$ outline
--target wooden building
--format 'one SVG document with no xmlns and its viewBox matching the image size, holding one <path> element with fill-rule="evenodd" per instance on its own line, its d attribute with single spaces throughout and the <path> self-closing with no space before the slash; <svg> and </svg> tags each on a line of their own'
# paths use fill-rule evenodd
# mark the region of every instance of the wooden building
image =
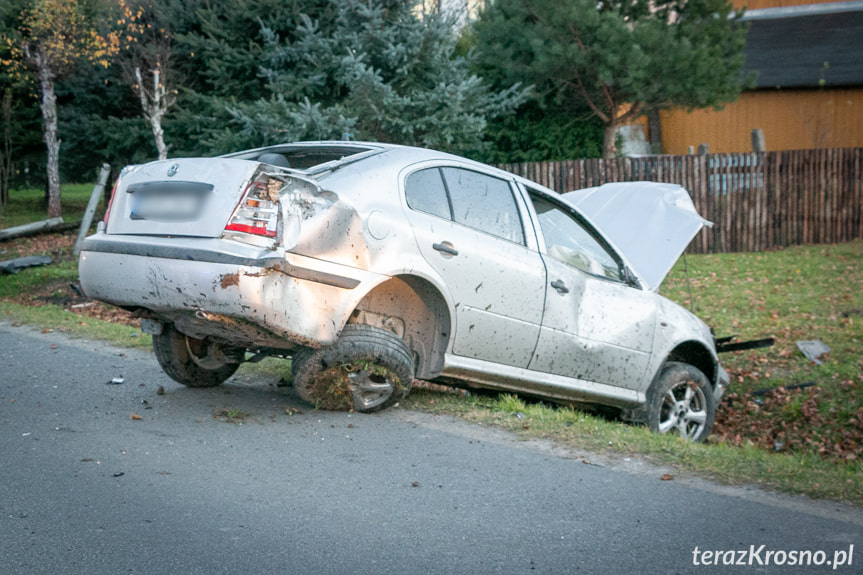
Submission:
<svg viewBox="0 0 863 575">
<path fill-rule="evenodd" d="M 755 87 L 743 93 L 737 102 L 728 104 L 720 111 L 700 110 L 689 113 L 677 110 L 660 113 L 662 152 L 666 154 L 686 154 L 690 147 L 696 148 L 705 142 L 712 154 L 752 151 L 752 130 L 762 129 L 767 151 L 819 148 L 863 147 L 863 0 L 844 2 L 819 2 L 815 0 L 734 0 L 738 4 L 748 5 L 745 19 L 750 25 L 745 48 L 745 71 L 758 73 Z M 648 136 L 655 144 L 657 133 Z"/>
</svg>

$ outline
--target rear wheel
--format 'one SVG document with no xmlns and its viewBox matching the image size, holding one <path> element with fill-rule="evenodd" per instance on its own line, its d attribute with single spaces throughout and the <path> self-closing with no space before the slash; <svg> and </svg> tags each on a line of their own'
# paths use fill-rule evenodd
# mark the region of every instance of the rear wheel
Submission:
<svg viewBox="0 0 863 575">
<path fill-rule="evenodd" d="M 651 431 L 662 433 L 674 433 L 685 439 L 699 442 L 705 440 L 712 430 L 715 416 L 715 404 L 711 387 L 705 375 L 692 365 L 678 362 L 667 362 L 648 398 L 648 425 Z"/>
<path fill-rule="evenodd" d="M 291 359 L 292 381 L 292 385 L 296 382 L 298 367 L 302 366 L 307 361 L 310 356 L 319 351 L 319 350 L 307 347 L 302 347 L 292 353 Z"/>
<path fill-rule="evenodd" d="M 304 400 L 318 407 L 336 410 L 351 410 L 359 412 L 372 412 L 391 406 L 409 393 L 415 373 L 413 355 L 404 341 L 388 330 L 361 324 L 348 324 L 344 329 L 335 345 L 299 355 L 293 359 L 294 385 L 297 394 Z"/>
<path fill-rule="evenodd" d="M 242 351 L 236 348 L 227 348 L 209 340 L 192 338 L 181 333 L 172 326 L 165 325 L 161 334 L 153 336 L 153 347 L 158 362 L 167 375 L 179 383 L 189 387 L 213 387 L 222 383 L 233 375 L 239 367 Z"/>
</svg>

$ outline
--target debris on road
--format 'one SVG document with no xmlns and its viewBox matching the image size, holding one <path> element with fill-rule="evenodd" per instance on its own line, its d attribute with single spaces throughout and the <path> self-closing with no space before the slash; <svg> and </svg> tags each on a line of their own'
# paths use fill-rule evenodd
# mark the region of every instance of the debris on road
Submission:
<svg viewBox="0 0 863 575">
<path fill-rule="evenodd" d="M 4 261 L 0 263 L 0 275 L 5 274 L 16 274 L 21 270 L 30 267 L 48 265 L 52 263 L 53 259 L 48 256 L 38 255 L 40 256 L 27 256 Z"/>
<path fill-rule="evenodd" d="M 767 394 L 776 392 L 780 390 L 785 391 L 791 391 L 809 388 L 815 386 L 815 382 L 805 382 L 807 383 L 780 386 L 769 388 L 765 388 L 752 391 L 749 395 L 758 396 L 762 396 Z"/>
<path fill-rule="evenodd" d="M 808 360 L 818 365 L 822 365 L 823 361 L 819 358 L 823 355 L 830 352 L 831 348 L 827 346 L 820 340 L 815 340 L 811 341 L 797 341 L 796 344 L 798 348 Z"/>
</svg>

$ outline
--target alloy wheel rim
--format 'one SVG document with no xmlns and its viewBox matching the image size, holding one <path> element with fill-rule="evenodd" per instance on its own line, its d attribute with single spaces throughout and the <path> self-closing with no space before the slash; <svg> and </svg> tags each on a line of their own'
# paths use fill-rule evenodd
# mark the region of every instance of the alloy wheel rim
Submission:
<svg viewBox="0 0 863 575">
<path fill-rule="evenodd" d="M 353 402 L 354 409 L 358 411 L 372 409 L 385 403 L 395 392 L 396 386 L 392 378 L 388 375 L 382 375 L 374 374 L 365 369 L 347 374 Z"/>
<path fill-rule="evenodd" d="M 676 385 L 665 393 L 660 410 L 659 429 L 660 433 L 678 433 L 683 439 L 694 440 L 699 439 L 703 433 L 707 423 L 707 403 L 705 394 L 703 389 L 691 380 Z"/>
</svg>

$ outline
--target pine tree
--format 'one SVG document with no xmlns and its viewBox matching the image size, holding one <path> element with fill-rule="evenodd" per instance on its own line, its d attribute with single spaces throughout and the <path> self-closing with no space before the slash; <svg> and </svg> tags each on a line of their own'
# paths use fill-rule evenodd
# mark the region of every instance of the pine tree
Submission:
<svg viewBox="0 0 863 575">
<path fill-rule="evenodd" d="M 741 73 L 746 29 L 739 21 L 742 13 L 735 13 L 728 0 L 579 0 L 496 0 L 481 15 L 475 27 L 476 39 L 483 67 L 508 80 L 552 86 L 562 100 L 570 98 L 583 101 L 604 125 L 604 157 L 615 156 L 614 142 L 618 126 L 647 112 L 674 107 L 690 109 L 718 106 L 736 99 L 744 85 Z"/>
</svg>

